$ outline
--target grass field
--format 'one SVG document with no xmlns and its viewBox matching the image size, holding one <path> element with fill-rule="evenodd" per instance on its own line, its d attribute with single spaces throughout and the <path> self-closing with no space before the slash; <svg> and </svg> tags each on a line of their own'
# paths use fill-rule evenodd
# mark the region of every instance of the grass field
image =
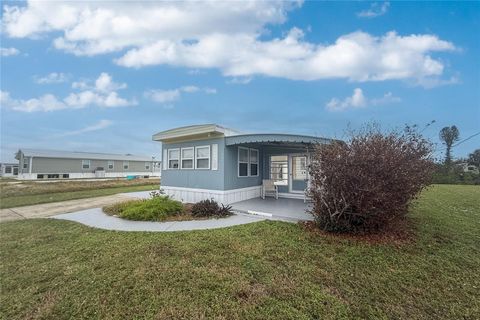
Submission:
<svg viewBox="0 0 480 320">
<path fill-rule="evenodd" d="M 2 179 L 0 182 L 0 208 L 7 208 L 46 203 L 110 195 L 118 193 L 153 190 L 158 190 L 160 179 L 143 179 L 127 180 L 123 179 L 115 180 L 105 180 L 89 181 L 75 180 L 54 182 L 12 181 Z"/>
<path fill-rule="evenodd" d="M 480 319 L 480 188 L 476 186 L 455 186 L 441 185 L 424 192 L 409 214 L 413 230 L 413 238 L 403 242 L 367 242 L 358 238 L 314 233 L 303 230 L 301 226 L 282 222 L 262 222 L 225 229 L 171 233 L 133 233 L 96 230 L 73 222 L 41 219 L 0 224 L 0 312 L 3 319 L 47 318 L 52 319 L 169 319 L 173 318 L 196 319 L 359 319 Z"/>
</svg>

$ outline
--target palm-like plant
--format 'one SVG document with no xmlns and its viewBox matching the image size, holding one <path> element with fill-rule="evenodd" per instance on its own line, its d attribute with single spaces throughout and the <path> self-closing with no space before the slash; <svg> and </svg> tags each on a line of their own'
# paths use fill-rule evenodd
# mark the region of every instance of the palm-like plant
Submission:
<svg viewBox="0 0 480 320">
<path fill-rule="evenodd" d="M 449 168 L 451 164 L 452 159 L 451 158 L 451 149 L 454 143 L 459 140 L 459 132 L 458 128 L 454 125 L 450 127 L 445 127 L 441 129 L 439 136 L 441 140 L 442 140 L 446 147 L 445 164 L 447 168 Z"/>
</svg>

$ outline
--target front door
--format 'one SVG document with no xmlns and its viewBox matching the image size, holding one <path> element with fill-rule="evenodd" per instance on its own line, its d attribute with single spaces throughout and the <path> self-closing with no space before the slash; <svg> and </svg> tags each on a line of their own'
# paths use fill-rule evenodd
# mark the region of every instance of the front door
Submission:
<svg viewBox="0 0 480 320">
<path fill-rule="evenodd" d="M 307 157 L 304 155 L 289 155 L 290 165 L 291 170 L 290 171 L 289 192 L 294 193 L 303 193 L 307 187 Z"/>
</svg>

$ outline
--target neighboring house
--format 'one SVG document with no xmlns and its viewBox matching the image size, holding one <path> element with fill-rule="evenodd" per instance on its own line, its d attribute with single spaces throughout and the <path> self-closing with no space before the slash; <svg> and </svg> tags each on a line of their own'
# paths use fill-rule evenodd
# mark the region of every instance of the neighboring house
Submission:
<svg viewBox="0 0 480 320">
<path fill-rule="evenodd" d="M 150 157 L 144 156 L 99 153 L 79 152 L 27 149 L 20 149 L 16 155 L 16 159 L 19 160 L 19 170 L 18 179 L 30 180 L 33 179 L 59 179 L 92 178 L 101 178 L 135 176 L 160 176 L 160 165 Z"/>
<path fill-rule="evenodd" d="M 16 163 L 1 163 L 0 166 L 0 176 L 3 177 L 15 177 L 18 175 L 19 171 L 19 165 Z"/>
<path fill-rule="evenodd" d="M 477 166 L 469 164 L 467 162 L 463 162 L 456 165 L 461 168 L 464 172 L 468 172 L 476 174 L 480 173 L 479 172 L 479 168 Z"/>
<path fill-rule="evenodd" d="M 284 134 L 242 134 L 215 124 L 207 124 L 184 127 L 163 131 L 153 135 L 153 140 L 162 142 L 162 181 L 161 188 L 169 195 L 178 200 L 185 202 L 194 202 L 212 198 L 225 204 L 260 197 L 263 179 L 274 180 L 279 192 L 279 197 L 299 198 L 303 199 L 308 177 L 307 167 L 309 163 L 310 155 L 316 143 L 325 144 L 330 143 L 334 140 L 311 136 Z"/>
</svg>

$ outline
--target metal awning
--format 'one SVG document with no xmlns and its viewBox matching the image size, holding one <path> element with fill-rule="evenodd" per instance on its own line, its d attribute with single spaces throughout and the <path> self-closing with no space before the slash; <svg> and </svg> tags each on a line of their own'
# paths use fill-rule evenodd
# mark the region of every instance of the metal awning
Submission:
<svg viewBox="0 0 480 320">
<path fill-rule="evenodd" d="M 305 146 L 315 144 L 327 144 L 332 142 L 335 140 L 330 139 L 312 136 L 299 135 L 285 134 L 246 134 L 244 135 L 240 135 L 230 136 L 225 138 L 225 144 L 228 146 L 232 145 L 251 144 L 256 144 L 279 145 L 286 144 L 294 146 Z"/>
</svg>

